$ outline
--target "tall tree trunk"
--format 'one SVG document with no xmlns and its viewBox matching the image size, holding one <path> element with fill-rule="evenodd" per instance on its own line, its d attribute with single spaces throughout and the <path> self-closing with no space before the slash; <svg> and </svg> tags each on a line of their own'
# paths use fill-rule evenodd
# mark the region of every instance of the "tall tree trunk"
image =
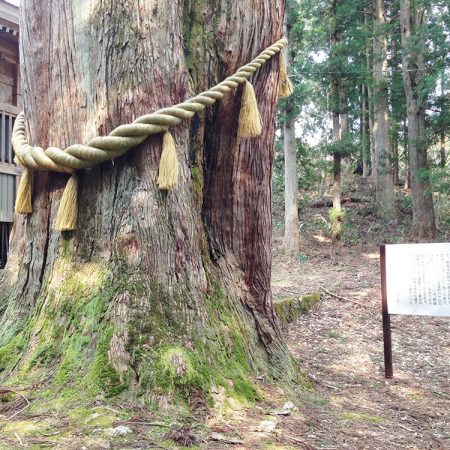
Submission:
<svg viewBox="0 0 450 450">
<path fill-rule="evenodd" d="M 279 62 L 277 57 L 263 66 L 253 78 L 264 127 L 261 137 L 243 140 L 236 135 L 242 89 L 228 95 L 221 103 L 173 129 L 181 165 L 181 183 L 176 191 L 160 191 L 155 184 L 163 137 L 155 135 L 120 159 L 80 173 L 79 231 L 59 234 L 52 227 L 66 176 L 36 172 L 32 216 L 17 219 L 10 260 L 0 279 L 0 364 L 3 380 L 15 373 L 47 376 L 48 384 L 58 390 L 76 384 L 83 399 L 92 399 L 100 393 L 114 395 L 128 388 L 152 402 L 157 394 L 173 397 L 181 390 L 185 394 L 223 384 L 240 395 L 254 396 L 252 374 L 261 373 L 287 379 L 295 374 L 272 307 L 270 280 L 271 261 L 271 179 Z M 282 35 L 284 0 L 263 0 L 256 5 L 249 0 L 155 2 L 151 0 L 108 1 L 96 0 L 51 0 L 44 2 L 22 0 L 21 36 L 23 91 L 30 142 L 63 147 L 107 133 L 120 124 L 130 122 L 138 116 L 181 101 L 216 84 Z"/>
<path fill-rule="evenodd" d="M 393 162 L 392 167 L 393 172 L 392 175 L 392 179 L 395 186 L 399 186 L 399 143 L 398 126 L 397 122 L 392 124 L 393 129 L 392 144 L 392 158 Z"/>
<path fill-rule="evenodd" d="M 360 107 L 361 111 L 360 118 L 360 160 L 362 171 L 362 175 L 364 178 L 368 176 L 367 151 L 367 139 L 366 118 L 367 114 L 366 109 L 366 94 L 365 96 L 366 87 L 363 82 L 360 91 Z"/>
<path fill-rule="evenodd" d="M 284 250 L 288 254 L 295 255 L 299 252 L 300 244 L 300 234 L 298 210 L 298 186 L 297 163 L 297 146 L 295 134 L 295 118 L 293 110 L 293 104 L 291 99 L 287 99 L 286 102 L 284 132 L 284 138 L 283 142 L 284 148 L 284 164 L 285 202 L 285 227 L 283 245 Z M 288 67 L 291 65 L 291 56 L 288 48 L 285 54 Z"/>
<path fill-rule="evenodd" d="M 369 39 L 366 45 L 366 58 L 368 77 L 368 84 L 367 88 L 368 96 L 368 109 L 369 135 L 371 162 L 371 175 L 372 179 L 376 184 L 377 176 L 377 168 L 375 150 L 374 121 L 374 104 L 373 81 L 373 46 L 372 39 Z M 371 1 L 365 15 L 365 26 L 367 31 L 371 36 L 371 32 L 373 29 L 373 6 Z"/>
<path fill-rule="evenodd" d="M 392 36 L 391 43 L 392 63 L 391 61 L 392 71 L 392 77 L 391 100 L 390 102 L 392 111 L 391 120 L 391 135 L 392 157 L 392 168 L 393 182 L 395 186 L 399 186 L 399 130 L 400 126 L 399 124 L 401 117 L 400 108 L 398 104 L 399 100 L 397 96 L 399 95 L 398 88 L 401 83 L 401 76 L 399 73 L 399 61 L 398 48 L 396 36 Z"/>
<path fill-rule="evenodd" d="M 422 4 L 413 0 L 400 0 L 400 15 L 402 46 L 402 64 L 404 84 L 407 103 L 408 134 L 409 165 L 411 180 L 412 203 L 413 213 L 413 230 L 417 237 L 428 239 L 433 238 L 435 234 L 435 220 L 427 157 L 427 150 L 425 136 L 425 115 L 426 97 L 423 83 L 425 74 L 424 53 L 426 49 L 422 33 L 422 29 L 424 22 L 425 11 Z"/>
<path fill-rule="evenodd" d="M 363 134 L 364 138 L 363 143 L 363 177 L 367 178 L 370 174 L 370 137 L 371 135 L 369 119 L 369 111 L 368 90 L 367 86 L 363 84 L 363 108 L 364 112 L 363 117 Z"/>
<path fill-rule="evenodd" d="M 294 255 L 298 253 L 300 246 L 300 234 L 298 208 L 298 187 L 297 164 L 297 156 L 296 152 L 297 148 L 295 134 L 295 120 L 289 117 L 289 106 L 286 106 L 287 120 L 284 126 L 284 157 L 285 189 L 285 230 L 284 234 L 283 247 L 286 253 Z"/>
<path fill-rule="evenodd" d="M 445 142 L 446 141 L 445 136 L 445 131 L 443 128 L 440 133 L 440 166 L 441 168 L 445 168 L 446 163 L 446 159 Z"/>
<path fill-rule="evenodd" d="M 375 8 L 375 22 L 373 44 L 373 67 L 374 89 L 373 93 L 374 103 L 374 126 L 375 160 L 377 176 L 376 179 L 376 198 L 380 213 L 387 219 L 392 219 L 394 215 L 394 191 L 391 166 L 390 163 L 390 149 L 388 95 L 387 70 L 387 44 L 384 14 L 384 0 L 375 0 L 374 4 Z"/>
<path fill-rule="evenodd" d="M 439 165 L 441 168 L 445 168 L 446 162 L 446 158 L 445 143 L 446 139 L 445 136 L 446 126 L 442 126 L 440 133 L 440 161 Z M 445 98 L 445 75 L 443 74 L 441 78 L 441 97 L 443 101 Z M 440 110 L 441 117 L 445 115 L 445 111 L 444 102 L 441 107 L 441 112 Z M 441 120 L 442 124 L 443 120 Z"/>
<path fill-rule="evenodd" d="M 403 145 L 404 151 L 403 156 L 405 167 L 405 180 L 404 187 L 406 190 L 410 189 L 411 185 L 411 180 L 409 162 L 408 136 L 408 131 L 407 118 L 405 118 L 403 122 Z"/>
<path fill-rule="evenodd" d="M 340 151 L 336 150 L 333 153 L 333 208 L 331 216 L 332 238 L 334 243 L 341 239 L 342 228 L 341 219 L 342 221 L 341 204 L 341 156 Z M 339 81 L 336 75 L 332 75 L 331 85 L 332 93 L 332 111 L 333 133 L 333 143 L 336 144 L 341 140 L 340 117 L 340 96 Z M 332 58 L 337 58 L 336 50 L 340 37 L 337 27 L 337 20 L 336 16 L 337 0 L 333 0 L 332 5 L 332 14 L 331 47 Z"/>
</svg>

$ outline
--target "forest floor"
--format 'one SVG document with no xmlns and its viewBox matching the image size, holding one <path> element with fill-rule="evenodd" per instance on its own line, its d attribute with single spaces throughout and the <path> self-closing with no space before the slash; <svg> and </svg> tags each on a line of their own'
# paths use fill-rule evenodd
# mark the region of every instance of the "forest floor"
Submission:
<svg viewBox="0 0 450 450">
<path fill-rule="evenodd" d="M 308 313 L 295 319 L 286 329 L 287 345 L 313 386 L 292 397 L 272 385 L 261 384 L 261 401 L 250 405 L 234 404 L 224 398 L 224 414 L 213 413 L 180 421 L 170 412 L 157 412 L 124 404 L 99 405 L 89 409 L 79 408 L 68 412 L 64 417 L 47 410 L 28 409 L 23 399 L 16 412 L 5 414 L 0 421 L 0 448 L 67 449 L 179 449 L 188 447 L 197 449 L 276 450 L 309 449 L 450 449 L 450 321 L 446 318 L 392 316 L 394 379 L 385 380 L 384 373 L 380 291 L 379 244 L 411 242 L 410 231 L 409 198 L 399 191 L 398 208 L 402 213 L 396 223 L 381 223 L 373 209 L 367 187 L 361 185 L 346 193 L 363 201 L 348 203 L 342 242 L 334 244 L 329 240 L 328 207 L 314 208 L 310 197 L 301 208 L 302 238 L 301 252 L 293 258 L 282 253 L 282 228 L 278 225 L 283 213 L 275 208 L 273 281 L 272 285 L 275 300 L 319 292 L 322 297 Z M 442 226 L 438 240 L 449 242 L 450 230 Z M 220 403 L 220 392 L 216 392 L 216 400 Z"/>
<path fill-rule="evenodd" d="M 296 258 L 285 256 L 281 250 L 281 232 L 276 233 L 273 272 L 273 287 L 275 299 L 315 292 L 321 292 L 321 299 L 308 314 L 298 318 L 289 327 L 287 335 L 289 348 L 305 372 L 315 383 L 315 390 L 305 395 L 297 406 L 304 421 L 288 416 L 281 427 L 304 442 L 304 448 L 331 449 L 450 449 L 450 323 L 448 318 L 401 316 L 391 316 L 393 347 L 394 379 L 384 379 L 384 371 L 379 258 L 379 243 L 412 242 L 408 235 L 410 218 L 406 215 L 394 224 L 378 224 L 368 203 L 347 203 L 347 223 L 342 242 L 337 245 L 331 243 L 326 229 L 327 209 L 306 208 L 301 220 L 309 226 L 303 227 L 302 253 Z M 441 230 L 438 241 L 448 241 L 448 230 Z"/>
</svg>

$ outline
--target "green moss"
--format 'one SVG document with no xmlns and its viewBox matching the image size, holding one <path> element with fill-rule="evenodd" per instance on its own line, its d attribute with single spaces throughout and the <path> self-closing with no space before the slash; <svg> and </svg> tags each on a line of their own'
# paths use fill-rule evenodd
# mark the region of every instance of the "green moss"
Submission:
<svg viewBox="0 0 450 450">
<path fill-rule="evenodd" d="M 5 345 L 0 348 L 0 368 L 4 370 L 10 369 L 20 358 L 25 347 L 27 343 L 25 338 L 24 333 L 20 333 L 13 338 Z"/>
<path fill-rule="evenodd" d="M 129 329 L 140 330 L 142 334 L 135 334 L 129 351 L 133 353 L 140 375 L 140 393 L 151 391 L 168 394 L 171 399 L 186 401 L 193 392 L 201 391 L 205 394 L 207 403 L 212 404 L 211 390 L 212 386 L 223 386 L 227 394 L 243 402 L 251 402 L 261 398 L 251 377 L 255 368 L 250 366 L 251 352 L 246 347 L 246 334 L 251 335 L 251 330 L 245 330 L 230 302 L 219 285 L 216 285 L 211 295 L 204 298 L 209 324 L 202 324 L 199 335 L 190 335 L 190 346 L 180 345 L 180 337 L 187 333 L 182 317 L 176 316 L 180 308 L 179 302 L 186 300 L 167 295 L 160 287 L 153 286 L 153 294 L 158 296 L 151 315 L 146 317 L 147 326 L 143 328 L 135 324 Z M 162 301 L 166 306 L 164 315 L 156 313 Z M 160 335 L 155 331 L 161 329 L 161 323 L 164 324 L 164 335 Z M 172 318 L 166 317 L 167 309 L 176 315 Z M 178 307 L 170 308 L 170 303 L 176 303 Z M 148 339 L 151 339 L 152 345 L 147 345 Z"/>
<path fill-rule="evenodd" d="M 109 327 L 103 331 L 100 340 L 97 346 L 95 358 L 90 370 L 82 384 L 88 389 L 93 390 L 94 394 L 97 390 L 96 387 L 104 393 L 106 397 L 112 397 L 119 394 L 128 388 L 128 384 L 122 381 L 121 377 L 117 372 L 110 364 L 108 358 L 108 351 L 113 331 L 112 327 Z"/>
<path fill-rule="evenodd" d="M 274 307 L 275 311 L 281 322 L 285 325 L 292 322 L 293 320 L 301 315 L 307 314 L 311 309 L 320 299 L 320 293 L 312 293 L 314 294 L 305 295 L 301 297 L 290 297 L 279 299 L 274 302 Z"/>
<path fill-rule="evenodd" d="M 111 414 L 111 410 L 103 407 L 87 408 L 83 407 L 79 407 L 69 411 L 68 416 L 69 421 L 74 424 L 78 428 L 84 425 L 91 427 L 100 428 L 108 428 L 112 427 L 117 420 L 123 418 L 123 414 L 121 415 Z"/>
<path fill-rule="evenodd" d="M 45 367 L 49 365 L 54 361 L 57 356 L 57 354 L 55 342 L 45 342 L 38 347 L 32 356 L 29 362 L 29 369 L 30 369 L 37 365 L 43 366 Z"/>
<path fill-rule="evenodd" d="M 116 395 L 128 388 L 127 380 L 123 380 L 108 362 L 108 352 L 113 330 L 107 323 L 105 316 L 110 302 L 118 293 L 125 290 L 124 286 L 130 287 L 129 277 L 115 281 L 99 264 L 90 263 L 78 266 L 61 261 L 54 269 L 52 282 L 47 285 L 38 300 L 38 317 L 32 317 L 18 334 L 0 349 L 0 363 L 4 369 L 14 367 L 19 359 L 24 359 L 14 377 L 15 381 L 20 380 L 24 383 L 33 380 L 38 380 L 40 372 L 45 376 L 45 369 L 50 369 L 53 375 L 46 390 L 39 393 L 39 397 L 48 399 L 54 395 L 71 402 L 80 401 L 89 402 L 102 391 L 107 398 Z M 34 330 L 38 330 L 38 334 L 34 335 Z M 76 390 L 70 386 L 77 386 Z"/>
<path fill-rule="evenodd" d="M 168 382 L 173 385 L 185 385 L 191 382 L 195 375 L 190 356 L 187 350 L 180 347 L 175 347 L 173 348 L 169 348 L 161 353 L 159 364 L 161 371 Z"/>
<path fill-rule="evenodd" d="M 2 428 L 2 432 L 6 434 L 10 434 L 17 433 L 22 436 L 31 436 L 35 435 L 40 431 L 44 431 L 42 425 L 32 420 L 21 420 L 19 421 L 15 421 L 4 424 Z"/>
<path fill-rule="evenodd" d="M 378 423 L 383 421 L 383 419 L 379 417 L 375 416 L 372 416 L 360 413 L 352 412 L 345 412 L 341 414 L 342 419 L 346 421 L 352 421 L 365 422 Z"/>
<path fill-rule="evenodd" d="M 75 348 L 73 345 L 63 350 L 63 358 L 61 362 L 55 375 L 54 380 L 55 384 L 59 386 L 64 384 L 70 379 L 73 374 L 76 374 L 79 367 L 83 360 L 82 355 L 79 349 Z M 75 346 L 78 342 L 74 342 Z"/>
<path fill-rule="evenodd" d="M 264 350 L 256 351 L 257 337 L 253 328 L 242 319 L 241 305 L 234 299 L 228 298 L 220 284 L 213 285 L 211 293 L 203 298 L 204 316 L 196 322 L 193 313 L 187 317 L 186 308 L 194 311 L 201 300 L 190 297 L 189 291 L 169 292 L 155 281 L 144 287 L 141 274 L 128 272 L 125 265 L 116 264 L 114 277 L 96 263 L 77 265 L 66 260 L 58 263 L 55 267 L 50 281 L 38 300 L 36 313 L 15 337 L 0 349 L 0 362 L 7 367 L 14 367 L 19 358 L 24 358 L 14 376 L 25 385 L 45 379 L 45 388 L 36 394 L 34 405 L 40 404 L 57 409 L 76 404 L 89 405 L 100 395 L 109 398 L 123 393 L 129 388 L 131 373 L 138 379 L 138 390 L 131 395 L 165 395 L 181 410 L 189 411 L 190 397 L 200 394 L 210 406 L 213 402 L 213 388 L 222 387 L 228 397 L 243 403 L 255 402 L 261 396 L 252 377 L 256 373 L 268 373 Z M 134 307 L 134 302 L 147 295 L 148 308 L 141 313 L 133 313 L 131 322 L 127 322 L 129 340 L 126 349 L 130 356 L 130 373 L 118 373 L 109 361 L 108 353 L 112 337 L 116 331 L 108 317 L 111 300 L 118 294 L 127 291 L 130 295 L 130 307 Z"/>
<path fill-rule="evenodd" d="M 201 171 L 199 167 L 197 166 L 196 166 L 191 169 L 192 185 L 193 191 L 196 199 L 198 200 L 202 198 L 203 186 L 203 179 Z"/>
</svg>

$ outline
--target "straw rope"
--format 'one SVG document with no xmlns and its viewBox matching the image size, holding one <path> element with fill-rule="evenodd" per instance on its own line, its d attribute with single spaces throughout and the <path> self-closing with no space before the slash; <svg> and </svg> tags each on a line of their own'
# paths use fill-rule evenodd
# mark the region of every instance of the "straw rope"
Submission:
<svg viewBox="0 0 450 450">
<path fill-rule="evenodd" d="M 179 104 L 159 110 L 150 114 L 143 115 L 130 124 L 120 125 L 107 136 L 96 137 L 89 141 L 87 145 L 77 144 L 69 146 L 64 150 L 54 147 L 50 147 L 46 149 L 28 144 L 25 133 L 25 116 L 22 111 L 16 119 L 12 137 L 12 141 L 18 162 L 23 166 L 32 170 L 72 173 L 76 170 L 90 168 L 103 162 L 123 155 L 133 147 L 141 143 L 150 135 L 161 133 L 202 111 L 208 106 L 223 98 L 231 90 L 242 84 L 266 62 L 281 51 L 287 44 L 287 39 L 283 38 L 267 48 L 251 62 L 238 69 L 236 73 L 209 90 Z"/>
</svg>

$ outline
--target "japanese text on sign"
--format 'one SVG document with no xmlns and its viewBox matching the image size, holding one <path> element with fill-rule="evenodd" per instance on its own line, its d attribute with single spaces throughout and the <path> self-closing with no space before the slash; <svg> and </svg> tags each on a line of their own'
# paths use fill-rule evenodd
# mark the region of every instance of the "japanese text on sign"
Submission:
<svg viewBox="0 0 450 450">
<path fill-rule="evenodd" d="M 450 316 L 450 243 L 437 244 L 414 244 L 386 245 L 386 282 L 388 309 L 388 314 L 399 314 L 445 316 Z"/>
</svg>

